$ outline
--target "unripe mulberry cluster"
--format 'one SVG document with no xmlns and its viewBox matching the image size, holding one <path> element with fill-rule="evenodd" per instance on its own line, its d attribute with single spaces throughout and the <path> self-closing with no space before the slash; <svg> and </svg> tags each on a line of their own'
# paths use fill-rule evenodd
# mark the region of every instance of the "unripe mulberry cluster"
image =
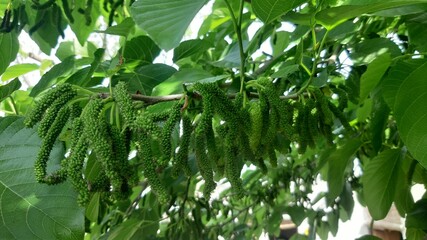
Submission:
<svg viewBox="0 0 427 240">
<path fill-rule="evenodd" d="M 331 144 L 334 139 L 332 130 L 339 119 L 345 131 L 352 131 L 343 111 L 346 107 L 348 98 L 344 89 L 332 86 L 332 92 L 340 97 L 334 103 L 319 88 L 311 89 L 296 98 L 288 98 L 279 92 L 273 82 L 267 78 L 261 78 L 246 90 L 257 93 L 250 96 L 244 91 L 237 94 L 229 94 L 215 82 L 192 84 L 185 96 L 163 111 L 153 111 L 133 100 L 126 83 L 120 82 L 114 86 L 112 95 L 108 97 L 95 94 L 85 102 L 71 101 L 78 93 L 68 84 L 59 85 L 46 93 L 40 100 L 24 122 L 29 128 L 38 124 L 38 132 L 43 141 L 35 166 L 36 177 L 39 182 L 50 184 L 57 184 L 68 179 L 79 193 L 79 202 L 83 205 L 88 203 L 93 192 L 103 192 L 114 200 L 121 200 L 130 196 L 132 187 L 142 180 L 148 183 L 160 202 L 164 204 L 171 200 L 170 189 L 164 182 L 163 173 L 166 168 L 171 168 L 172 177 L 183 176 L 190 177 L 198 171 L 204 180 L 203 195 L 207 200 L 216 186 L 216 181 L 224 177 L 231 183 L 233 196 L 244 197 L 245 191 L 240 175 L 244 164 L 250 162 L 266 173 L 269 168 L 278 166 L 277 153 L 286 153 L 294 148 L 301 155 L 309 148 L 316 148 L 319 143 Z M 69 156 L 62 161 L 60 169 L 50 174 L 46 171 L 47 162 L 54 143 L 63 131 L 71 131 Z M 90 158 L 100 166 L 98 176 L 86 176 Z M 130 162 L 129 155 L 131 150 L 136 150 L 136 157 Z M 195 158 L 195 164 L 190 163 Z"/>
</svg>

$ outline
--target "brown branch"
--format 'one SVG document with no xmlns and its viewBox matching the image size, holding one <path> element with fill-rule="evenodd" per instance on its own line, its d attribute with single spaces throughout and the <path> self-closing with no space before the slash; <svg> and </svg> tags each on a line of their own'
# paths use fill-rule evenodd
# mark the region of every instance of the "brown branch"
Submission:
<svg viewBox="0 0 427 240">
<path fill-rule="evenodd" d="M 29 57 L 39 62 L 42 62 L 43 60 L 43 58 L 42 57 L 31 52 L 29 54 L 28 52 L 28 57 Z"/>
<path fill-rule="evenodd" d="M 132 100 L 144 102 L 146 106 L 156 104 L 162 102 L 177 101 L 182 99 L 182 98 L 186 96 L 185 94 L 177 94 L 162 96 L 150 96 L 138 94 L 132 94 L 131 96 Z M 281 96 L 280 95 L 280 99 L 286 100 L 287 99 L 297 99 L 299 96 L 296 94 L 291 94 L 293 95 Z M 260 97 L 257 93 L 249 92 L 248 94 L 248 98 L 252 99 L 256 99 Z M 108 93 L 99 93 L 98 96 L 104 99 L 108 98 L 111 95 Z M 200 99 L 203 97 L 198 93 L 194 91 L 191 97 L 193 98 Z M 234 99 L 235 98 L 237 94 L 235 93 L 232 93 L 227 95 L 230 99 Z"/>
</svg>

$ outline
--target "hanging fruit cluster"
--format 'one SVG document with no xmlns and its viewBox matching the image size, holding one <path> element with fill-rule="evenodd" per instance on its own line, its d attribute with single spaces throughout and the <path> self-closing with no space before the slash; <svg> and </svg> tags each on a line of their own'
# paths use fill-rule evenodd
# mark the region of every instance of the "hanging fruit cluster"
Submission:
<svg viewBox="0 0 427 240">
<path fill-rule="evenodd" d="M 347 103 L 347 92 L 340 87 L 331 87 L 332 91 L 339 96 L 337 106 L 318 88 L 308 90 L 299 96 L 289 97 L 280 93 L 274 83 L 266 77 L 247 82 L 247 92 L 229 94 L 216 83 L 196 83 L 188 87 L 186 94 L 170 108 L 161 112 L 148 111 L 133 99 L 124 82 L 119 82 L 114 88 L 111 95 L 93 94 L 85 104 L 76 100 L 77 92 L 70 84 L 59 85 L 46 93 L 28 116 L 25 122 L 28 127 L 33 127 L 38 121 L 38 132 L 43 141 L 35 166 L 37 182 L 51 184 L 58 184 L 68 179 L 79 193 L 79 201 L 82 205 L 87 204 L 93 192 L 103 192 L 114 200 L 126 199 L 131 193 L 131 188 L 138 183 L 138 174 L 141 173 L 161 203 L 167 203 L 171 197 L 160 175 L 165 168 L 171 167 L 173 176 L 191 176 L 194 172 L 190 165 L 190 156 L 194 156 L 197 168 L 204 181 L 203 195 L 207 200 L 216 186 L 215 179 L 228 178 L 235 196 L 242 197 L 245 192 L 240 175 L 244 164 L 250 162 L 266 173 L 269 168 L 278 166 L 277 152 L 283 153 L 294 149 L 302 155 L 308 148 L 315 148 L 319 142 L 331 144 L 333 140 L 332 128 L 337 118 L 348 132 L 352 130 L 343 111 Z M 60 134 L 65 131 L 71 131 L 70 154 L 61 163 L 61 169 L 49 174 L 46 169 L 48 159 L 54 143 Z M 96 177 L 87 176 L 88 160 L 93 156 L 101 167 Z M 129 161 L 129 154 L 135 148 L 137 161 Z M 174 136 L 177 129 L 181 132 L 177 140 Z"/>
</svg>

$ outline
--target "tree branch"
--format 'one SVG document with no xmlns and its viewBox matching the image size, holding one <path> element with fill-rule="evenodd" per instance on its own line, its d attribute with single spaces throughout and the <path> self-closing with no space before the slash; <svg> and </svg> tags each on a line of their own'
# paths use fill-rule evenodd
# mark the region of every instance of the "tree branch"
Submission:
<svg viewBox="0 0 427 240">
<path fill-rule="evenodd" d="M 185 94 L 175 94 L 163 96 L 150 96 L 138 94 L 131 94 L 131 96 L 132 100 L 144 102 L 146 106 L 156 104 L 162 102 L 176 101 L 181 100 L 184 96 L 185 98 Z M 291 94 L 293 95 L 281 96 L 280 95 L 280 99 L 286 100 L 289 99 L 297 99 L 299 95 L 295 94 Z M 247 93 L 248 98 L 255 99 L 259 98 L 259 94 L 251 92 Z M 111 96 L 109 93 L 98 93 L 99 97 L 105 99 Z M 199 93 L 195 92 L 191 95 L 192 98 L 201 99 L 202 97 Z M 234 99 L 236 97 L 237 93 L 232 93 L 227 95 L 230 99 Z"/>
</svg>

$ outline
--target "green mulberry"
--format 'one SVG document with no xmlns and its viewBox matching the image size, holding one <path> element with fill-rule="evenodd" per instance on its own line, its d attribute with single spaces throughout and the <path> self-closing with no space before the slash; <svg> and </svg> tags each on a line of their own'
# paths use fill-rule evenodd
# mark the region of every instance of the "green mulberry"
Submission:
<svg viewBox="0 0 427 240">
<path fill-rule="evenodd" d="M 138 157 L 142 160 L 143 173 L 152 190 L 158 198 L 161 204 L 166 204 L 169 200 L 169 196 L 165 186 L 162 183 L 156 171 L 156 162 L 153 157 L 151 145 L 149 136 L 145 133 L 141 133 L 141 135 L 137 143 Z"/>
<path fill-rule="evenodd" d="M 181 109 L 182 105 L 179 101 L 172 106 L 172 108 L 169 117 L 166 122 L 165 122 L 162 130 L 161 139 L 161 143 L 164 154 L 164 155 L 161 160 L 161 165 L 166 165 L 169 160 L 170 160 L 174 153 L 174 149 L 172 147 L 171 136 L 174 129 L 176 125 L 179 121 L 181 117 Z"/>
<path fill-rule="evenodd" d="M 298 111 L 298 114 L 296 118 L 295 125 L 296 130 L 299 136 L 298 139 L 298 145 L 299 143 L 298 152 L 299 154 L 303 154 L 306 150 L 308 143 L 307 141 L 309 137 L 308 135 L 309 133 L 306 127 L 306 123 L 307 113 L 303 104 L 299 102 L 295 102 L 295 107 Z"/>
<path fill-rule="evenodd" d="M 258 101 L 250 104 L 249 113 L 250 113 L 251 131 L 249 135 L 249 141 L 250 147 L 253 152 L 256 152 L 260 143 L 262 137 L 263 123 L 263 119 L 262 110 L 259 102 Z"/>
<path fill-rule="evenodd" d="M 203 126 L 199 125 L 198 125 L 196 129 L 195 148 L 195 154 L 197 165 L 199 169 L 201 175 L 205 181 L 204 196 L 207 199 L 211 198 L 210 197 L 211 192 L 215 189 L 216 185 L 213 179 L 213 173 L 211 163 L 208 158 L 207 153 L 206 138 L 205 133 L 203 130 Z"/>
<path fill-rule="evenodd" d="M 121 113 L 126 123 L 130 124 L 131 123 L 135 120 L 135 116 L 136 110 L 133 105 L 131 97 L 128 91 L 127 83 L 123 82 L 119 82 L 115 87 L 113 92 L 113 96 L 119 107 Z"/>
<path fill-rule="evenodd" d="M 315 140 L 319 133 L 318 124 L 318 112 L 316 106 L 316 105 L 313 99 L 309 99 L 306 101 L 306 105 L 305 107 L 307 112 L 306 115 L 307 115 L 305 124 L 308 132 L 308 136 L 310 137 L 308 140 L 308 144 L 313 150 L 315 147 Z"/>
<path fill-rule="evenodd" d="M 87 155 L 88 147 L 87 138 L 85 134 L 80 135 L 74 146 L 71 150 L 68 166 L 68 174 L 70 181 L 74 188 L 79 194 L 78 200 L 79 204 L 83 206 L 87 204 L 89 200 L 89 194 L 88 185 L 87 181 L 83 178 L 83 168 L 85 159 Z"/>
<path fill-rule="evenodd" d="M 45 183 L 43 182 L 50 183 L 52 182 L 46 182 L 46 175 L 47 175 L 46 169 L 48 160 L 52 149 L 55 142 L 59 134 L 61 133 L 62 129 L 68 120 L 70 112 L 68 107 L 63 107 L 58 113 L 58 114 L 49 130 L 43 139 L 42 144 L 35 163 L 35 173 L 37 182 Z"/>
<path fill-rule="evenodd" d="M 129 148 L 126 144 L 125 135 L 120 132 L 115 126 L 110 126 L 109 130 L 112 142 L 113 154 L 114 161 L 116 164 L 115 169 L 122 178 L 122 184 L 120 188 L 117 192 L 118 198 L 123 199 L 127 198 L 131 193 L 131 187 L 129 186 L 128 179 L 136 179 L 136 170 L 132 169 L 129 163 L 128 158 L 129 154 L 128 149 Z"/>
<path fill-rule="evenodd" d="M 95 98 L 90 101 L 87 105 L 83 116 L 84 126 L 85 131 L 87 134 L 90 145 L 92 146 L 98 160 L 100 161 L 107 176 L 110 179 L 114 195 L 115 194 L 120 197 L 120 189 L 122 188 L 123 180 L 121 176 L 120 171 L 116 166 L 121 166 L 120 160 L 116 159 L 114 155 L 112 144 L 112 140 L 109 134 L 109 128 L 105 118 L 102 113 L 104 105 L 101 99 Z"/>
<path fill-rule="evenodd" d="M 179 170 L 180 170 L 184 171 L 185 175 L 190 176 L 191 176 L 191 169 L 188 163 L 189 146 L 190 146 L 191 135 L 193 131 L 193 128 L 191 118 L 187 115 L 183 115 L 182 120 L 182 125 L 183 133 L 180 140 L 180 143 L 178 151 L 175 157 L 175 163 L 173 169 L 173 174 L 176 178 L 178 175 Z"/>
<path fill-rule="evenodd" d="M 47 133 L 49 129 L 52 125 L 59 112 L 67 103 L 70 100 L 78 94 L 74 91 L 70 91 L 65 93 L 57 98 L 53 103 L 47 110 L 43 118 L 42 118 L 38 127 L 38 132 L 39 136 L 43 138 Z"/>
<path fill-rule="evenodd" d="M 338 95 L 338 108 L 341 112 L 342 111 L 347 107 L 349 98 L 348 99 L 348 95 L 346 91 L 339 87 L 337 88 L 333 88 L 332 91 L 336 94 Z"/>
<path fill-rule="evenodd" d="M 332 126 L 333 124 L 333 114 L 330 109 L 328 105 L 328 100 L 323 94 L 320 89 L 317 89 L 317 87 L 314 91 L 314 95 L 317 101 L 316 103 L 319 111 L 319 116 L 325 124 Z"/>
<path fill-rule="evenodd" d="M 225 174 L 227 178 L 231 185 L 234 192 L 237 196 L 238 199 L 244 196 L 244 190 L 242 180 L 240 177 L 241 168 L 239 167 L 241 162 L 239 162 L 237 150 L 233 143 L 235 139 L 232 134 L 228 133 L 225 139 L 224 146 L 224 152 L 225 170 Z"/>
<path fill-rule="evenodd" d="M 68 93 L 73 91 L 72 86 L 73 85 L 69 84 L 65 83 L 65 84 L 58 85 L 54 88 L 50 90 L 38 101 L 36 105 L 31 111 L 26 118 L 24 122 L 24 124 L 28 127 L 32 127 L 38 122 L 41 120 L 46 110 L 51 106 L 54 101 L 64 94 Z"/>
<path fill-rule="evenodd" d="M 340 121 L 344 128 L 348 131 L 352 131 L 352 129 L 347 119 L 342 111 L 332 103 L 333 102 L 328 101 L 328 106 L 331 111 Z"/>
</svg>

